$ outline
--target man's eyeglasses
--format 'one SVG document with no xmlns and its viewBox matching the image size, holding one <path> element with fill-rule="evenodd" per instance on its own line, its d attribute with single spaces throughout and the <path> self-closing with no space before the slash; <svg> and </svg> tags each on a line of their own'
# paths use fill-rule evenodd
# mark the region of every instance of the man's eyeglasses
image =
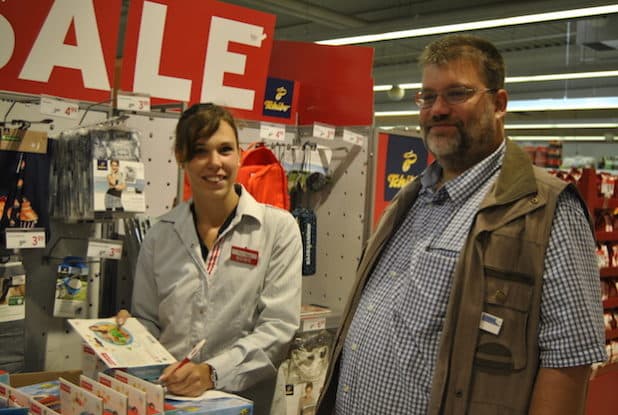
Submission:
<svg viewBox="0 0 618 415">
<path fill-rule="evenodd" d="M 448 88 L 439 92 L 431 90 L 419 90 L 415 96 L 415 102 L 420 109 L 427 109 L 433 106 L 440 95 L 448 104 L 453 105 L 461 104 L 467 101 L 477 93 L 494 93 L 499 89 L 495 88 L 489 88 L 480 90 L 463 86 Z"/>
</svg>

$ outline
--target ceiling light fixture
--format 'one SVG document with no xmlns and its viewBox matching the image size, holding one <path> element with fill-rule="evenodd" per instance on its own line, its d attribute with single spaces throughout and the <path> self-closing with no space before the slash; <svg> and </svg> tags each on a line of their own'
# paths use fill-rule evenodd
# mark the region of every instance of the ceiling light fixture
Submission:
<svg viewBox="0 0 618 415">
<path fill-rule="evenodd" d="M 509 101 L 507 108 L 508 112 L 537 111 L 551 111 L 574 110 L 611 109 L 618 108 L 618 97 L 593 97 L 591 98 L 548 99 L 526 100 L 519 100 Z M 374 112 L 375 117 L 400 116 L 410 116 L 419 114 L 419 110 L 400 110 L 396 111 L 378 111 Z"/>
<path fill-rule="evenodd" d="M 566 136 L 552 135 L 550 136 L 509 136 L 510 139 L 514 141 L 570 141 L 605 141 L 607 140 L 605 136 Z"/>
<path fill-rule="evenodd" d="M 595 72 L 580 72 L 556 74 L 534 75 L 511 77 L 505 77 L 505 84 L 512 83 L 539 82 L 561 80 L 569 80 L 595 78 L 610 77 L 618 77 L 618 71 L 599 71 Z M 404 89 L 418 89 L 422 87 L 422 83 L 403 83 L 398 86 Z M 374 92 L 388 91 L 394 86 L 390 85 L 375 85 L 373 89 Z"/>
<path fill-rule="evenodd" d="M 317 44 L 334 45 L 344 45 L 364 43 L 415 37 L 491 28 L 524 24 L 552 21 L 609 14 L 618 13 L 618 4 L 614 5 L 602 6 L 526 15 L 464 23 L 445 25 L 415 29 L 403 30 L 385 33 L 355 36 L 318 41 Z"/>
<path fill-rule="evenodd" d="M 618 128 L 618 123 L 606 123 L 601 122 L 597 123 L 558 123 L 536 124 L 515 124 L 505 125 L 505 130 L 516 130 L 539 129 L 599 129 Z"/>
</svg>

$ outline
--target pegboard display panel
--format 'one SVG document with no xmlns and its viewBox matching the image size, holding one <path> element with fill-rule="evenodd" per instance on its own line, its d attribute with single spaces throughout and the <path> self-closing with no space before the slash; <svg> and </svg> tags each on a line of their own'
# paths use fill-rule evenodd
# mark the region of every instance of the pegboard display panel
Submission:
<svg viewBox="0 0 618 415">
<path fill-rule="evenodd" d="M 52 254 L 60 258 L 69 255 L 85 255 L 87 247 L 86 241 L 93 231 L 93 224 L 81 224 L 67 225 L 52 221 L 50 228 L 52 237 L 45 249 L 25 249 L 21 251 L 26 272 L 26 312 L 25 371 L 55 370 L 79 368 L 81 364 L 81 342 L 78 336 L 68 328 L 65 318 L 53 318 L 53 308 L 58 260 L 44 260 L 49 254 L 50 248 L 60 236 L 72 238 L 60 243 Z M 36 121 L 48 118 L 54 121 L 50 124 L 32 124 L 31 129 L 37 131 L 46 131 L 50 138 L 57 137 L 62 131 L 75 128 L 83 117 L 82 125 L 92 125 L 107 119 L 107 112 L 81 109 L 75 119 L 58 117 L 41 114 L 39 102 L 17 102 L 0 94 L 0 118 L 9 122 L 15 119 Z M 69 245 L 65 245 L 66 241 L 73 241 Z"/>
<path fill-rule="evenodd" d="M 175 128 L 177 121 L 177 117 L 153 117 L 141 115 L 131 115 L 126 121 L 127 126 L 140 132 L 141 153 L 146 181 L 145 195 L 146 199 L 146 215 L 153 217 L 158 217 L 171 209 L 178 191 L 178 166 L 175 159 L 173 149 Z"/>
<path fill-rule="evenodd" d="M 317 203 L 316 215 L 317 219 L 317 263 L 315 275 L 303 277 L 303 303 L 311 303 L 327 306 L 336 312 L 342 311 L 350 295 L 355 279 L 355 273 L 367 232 L 366 225 L 367 221 L 368 179 L 371 162 L 372 135 L 367 127 L 362 133 L 367 139 L 362 147 L 343 142 L 340 135 L 335 136 L 335 141 L 328 144 L 333 150 L 333 160 L 331 164 L 335 169 L 343 163 L 344 168 L 336 178 L 331 188 L 323 194 L 317 194 L 311 198 L 322 198 Z M 318 143 L 326 146 L 325 139 Z"/>
<path fill-rule="evenodd" d="M 75 369 L 81 367 L 81 338 L 71 330 L 65 318 L 59 318 L 53 317 L 53 312 L 56 288 L 57 267 L 65 256 L 86 256 L 88 238 L 94 235 L 95 224 L 91 223 L 66 224 L 53 219 L 50 226 L 51 238 L 45 249 L 27 249 L 21 250 L 27 278 L 26 289 L 26 358 L 25 367 L 27 371 Z"/>
</svg>

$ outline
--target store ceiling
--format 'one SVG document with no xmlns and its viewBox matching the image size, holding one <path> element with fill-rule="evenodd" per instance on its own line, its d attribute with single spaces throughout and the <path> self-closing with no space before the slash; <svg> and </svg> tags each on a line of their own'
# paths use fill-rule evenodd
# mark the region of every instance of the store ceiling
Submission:
<svg viewBox="0 0 618 415">
<path fill-rule="evenodd" d="M 275 38 L 280 40 L 315 41 L 352 36 L 534 14 L 609 5 L 608 1 L 564 0 L 539 1 L 461 0 L 239 0 L 224 1 L 277 15 Z M 507 77 L 534 75 L 618 70 L 618 13 L 600 16 L 471 31 L 494 42 L 503 54 L 507 65 Z M 420 72 L 417 66 L 417 58 L 423 47 L 437 35 L 362 44 L 374 48 L 374 81 L 376 85 L 412 83 L 420 82 Z M 600 78 L 507 84 L 511 101 L 547 98 L 558 99 L 568 98 L 611 97 L 618 100 L 618 76 Z M 618 124 L 618 109 L 553 111 L 531 111 L 511 112 L 507 119 L 507 126 L 516 124 L 583 123 L 601 122 Z M 413 91 L 407 90 L 400 101 L 392 100 L 386 92 L 375 92 L 375 112 L 390 111 L 417 110 L 412 100 Z M 572 128 L 550 131 L 555 135 L 618 135 L 618 128 Z M 376 116 L 376 125 L 417 127 L 417 115 L 393 117 Z M 512 135 L 533 135 L 548 134 L 548 128 L 508 131 Z"/>
</svg>

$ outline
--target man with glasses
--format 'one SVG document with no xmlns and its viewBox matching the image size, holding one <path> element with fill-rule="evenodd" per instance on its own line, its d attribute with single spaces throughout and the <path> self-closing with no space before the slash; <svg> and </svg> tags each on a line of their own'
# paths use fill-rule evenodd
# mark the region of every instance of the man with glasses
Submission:
<svg viewBox="0 0 618 415">
<path fill-rule="evenodd" d="M 420 55 L 423 88 L 416 94 L 424 143 L 436 159 L 419 177 L 401 190 L 384 214 L 361 259 L 356 286 L 337 337 L 326 382 L 319 403 L 318 414 L 565 414 L 583 414 L 591 363 L 606 360 L 600 291 L 593 234 L 585 206 L 574 188 L 533 166 L 527 154 L 505 137 L 504 124 L 508 95 L 504 87 L 505 68 L 501 55 L 491 43 L 471 35 L 449 35 L 432 42 Z"/>
</svg>

